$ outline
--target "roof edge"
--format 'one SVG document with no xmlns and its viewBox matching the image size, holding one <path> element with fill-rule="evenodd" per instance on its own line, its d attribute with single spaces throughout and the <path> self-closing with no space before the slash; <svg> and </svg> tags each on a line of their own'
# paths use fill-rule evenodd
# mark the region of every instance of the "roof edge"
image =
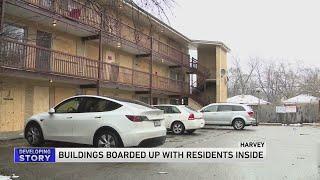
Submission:
<svg viewBox="0 0 320 180">
<path fill-rule="evenodd" d="M 130 2 L 130 0 L 124 0 L 124 3 L 129 6 L 134 8 L 135 10 L 140 11 L 145 15 L 150 17 L 152 20 L 165 28 L 169 30 L 175 34 L 179 36 L 186 41 L 190 43 L 191 42 L 191 38 L 190 40 L 189 38 L 178 31 L 176 30 L 172 27 L 158 18 L 153 15 L 137 5 L 133 2 Z"/>
<path fill-rule="evenodd" d="M 196 47 L 199 45 L 203 44 L 204 45 L 211 45 L 218 46 L 222 47 L 225 51 L 230 52 L 231 50 L 228 46 L 221 41 L 217 41 L 201 40 L 192 40 L 191 43 L 193 45 Z"/>
</svg>

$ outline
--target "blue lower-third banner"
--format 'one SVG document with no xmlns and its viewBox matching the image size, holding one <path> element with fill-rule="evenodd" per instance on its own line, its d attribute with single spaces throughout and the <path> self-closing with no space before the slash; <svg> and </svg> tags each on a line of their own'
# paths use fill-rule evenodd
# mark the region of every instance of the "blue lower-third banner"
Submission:
<svg viewBox="0 0 320 180">
<path fill-rule="evenodd" d="M 258 147 L 252 148 L 241 147 L 239 148 L 14 148 L 14 163 L 46 163 L 69 162 L 112 162 L 161 162 L 165 163 L 172 162 L 188 162 L 192 163 L 197 162 L 211 163 L 218 162 L 248 162 L 265 160 L 266 156 L 266 148 L 264 147 L 256 148 Z"/>
<path fill-rule="evenodd" d="M 55 148 L 14 148 L 14 162 L 17 163 L 52 163 L 56 162 L 55 153 Z"/>
</svg>

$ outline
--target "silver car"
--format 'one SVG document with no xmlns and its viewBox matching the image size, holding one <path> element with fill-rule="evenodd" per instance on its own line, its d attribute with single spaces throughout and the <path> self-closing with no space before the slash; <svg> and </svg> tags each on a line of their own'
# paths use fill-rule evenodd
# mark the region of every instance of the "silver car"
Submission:
<svg viewBox="0 0 320 180">
<path fill-rule="evenodd" d="M 205 124 L 218 125 L 232 126 L 237 130 L 241 130 L 246 126 L 252 125 L 256 123 L 256 119 L 254 117 L 254 113 L 250 106 L 240 104 L 222 103 L 214 103 L 208 105 L 204 107 L 199 111 L 203 113 Z"/>
</svg>

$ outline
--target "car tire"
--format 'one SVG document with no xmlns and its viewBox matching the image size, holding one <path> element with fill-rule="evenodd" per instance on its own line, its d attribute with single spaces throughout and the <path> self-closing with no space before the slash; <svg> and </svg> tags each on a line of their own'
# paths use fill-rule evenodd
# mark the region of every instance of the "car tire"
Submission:
<svg viewBox="0 0 320 180">
<path fill-rule="evenodd" d="M 173 122 L 171 126 L 171 132 L 172 130 L 173 134 L 178 135 L 180 135 L 184 133 L 185 129 L 184 125 L 183 123 L 179 121 L 174 121 L 176 122 Z"/>
<path fill-rule="evenodd" d="M 233 128 L 236 130 L 240 130 L 244 129 L 245 125 L 245 122 L 241 119 L 235 119 L 232 124 Z"/>
<path fill-rule="evenodd" d="M 25 137 L 29 144 L 30 145 L 36 147 L 40 146 L 44 144 L 44 140 L 42 131 L 39 125 L 34 123 L 27 125 L 27 126 L 25 130 Z"/>
<path fill-rule="evenodd" d="M 189 129 L 191 130 L 186 130 L 187 133 L 190 134 L 194 133 L 196 130 L 197 129 Z"/>
<path fill-rule="evenodd" d="M 119 137 L 115 132 L 107 130 L 103 130 L 99 132 L 95 135 L 93 146 L 94 144 L 94 147 L 105 148 L 112 148 L 121 147 L 121 142 Z"/>
</svg>

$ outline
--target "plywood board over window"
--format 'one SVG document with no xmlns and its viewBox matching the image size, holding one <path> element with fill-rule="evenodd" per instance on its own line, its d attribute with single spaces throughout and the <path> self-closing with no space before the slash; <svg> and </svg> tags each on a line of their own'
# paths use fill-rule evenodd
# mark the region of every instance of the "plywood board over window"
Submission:
<svg viewBox="0 0 320 180">
<path fill-rule="evenodd" d="M 76 90 L 75 88 L 61 87 L 56 87 L 54 90 L 54 97 L 55 105 L 56 105 L 62 101 L 66 99 L 75 95 L 76 95 Z"/>
<path fill-rule="evenodd" d="M 49 108 L 49 87 L 47 87 L 35 86 L 34 88 L 33 105 L 33 114 L 37 114 L 43 112 L 47 112 Z"/>
<path fill-rule="evenodd" d="M 25 105 L 24 96 L 25 96 L 24 91 L 24 86 L 22 85 L 10 84 L 5 83 L 1 83 L 0 86 L 0 132 L 18 131 L 19 130 L 23 129 L 24 121 L 24 103 Z"/>
</svg>

